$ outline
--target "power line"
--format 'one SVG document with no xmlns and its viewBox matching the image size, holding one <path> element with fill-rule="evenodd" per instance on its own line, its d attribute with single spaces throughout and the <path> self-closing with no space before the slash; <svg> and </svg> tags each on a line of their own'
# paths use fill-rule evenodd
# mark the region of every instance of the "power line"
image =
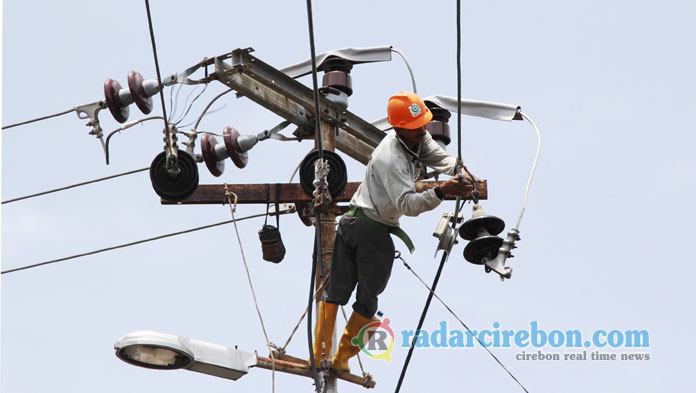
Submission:
<svg viewBox="0 0 696 393">
<path fill-rule="evenodd" d="M 312 308 L 315 279 L 317 264 L 319 265 L 320 275 L 323 275 L 323 248 L 321 243 L 322 235 L 320 213 L 317 208 L 316 217 L 315 240 L 315 260 L 313 261 L 311 274 L 308 300 L 307 331 L 310 363 L 316 391 L 318 393 L 322 390 L 322 386 L 320 382 L 315 361 L 313 347 L 312 322 Z M 321 112 L 320 110 L 318 92 L 317 69 L 315 54 L 312 5 L 311 0 L 306 0 L 308 26 L 312 72 L 313 92 L 314 96 L 315 116 L 315 135 L 318 147 L 319 156 L 318 161 L 323 164 L 324 155 L 323 150 L 322 131 L 320 121 Z M 315 177 L 317 177 L 316 173 L 317 169 L 315 167 Z"/>
<path fill-rule="evenodd" d="M 428 296 L 417 326 L 415 335 L 412 341 L 406 358 L 402 367 L 401 373 L 395 389 L 395 393 L 399 393 L 403 382 L 415 347 L 416 339 L 418 337 L 418 333 L 422 327 L 433 297 L 435 289 L 440 278 L 444 265 L 449 257 L 449 253 L 446 249 L 443 254 L 437 271 L 432 285 L 432 289 Z"/>
<path fill-rule="evenodd" d="M 68 110 L 58 113 L 41 117 L 21 122 L 5 126 L 2 127 L 3 130 L 27 124 L 44 120 L 55 117 L 61 116 L 65 114 L 67 114 L 76 110 L 76 108 L 73 108 Z"/>
<path fill-rule="evenodd" d="M 511 377 L 525 392 L 529 393 L 527 390 L 520 382 L 505 366 L 492 352 L 488 347 L 486 347 L 479 337 L 473 334 L 471 330 L 457 315 L 422 279 L 401 256 L 399 252 L 397 258 L 401 260 L 405 267 L 414 274 L 414 275 L 430 292 L 431 296 L 434 296 L 457 320 L 468 332 L 472 333 L 472 336 L 475 337 L 478 342 L 494 359 Z M 418 335 L 418 331 L 416 331 L 416 335 Z"/>
<path fill-rule="evenodd" d="M 149 2 L 148 0 L 145 0 L 148 22 L 149 29 L 155 64 L 158 84 L 161 90 L 162 84 L 160 71 L 156 49 L 155 39 L 151 17 Z M 164 94 L 160 93 L 160 96 L 163 114 L 166 132 L 169 133 L 169 126 L 167 118 L 164 98 Z"/>
<path fill-rule="evenodd" d="M 140 172 L 145 171 L 149 169 L 149 166 L 144 168 L 138 169 L 118 174 L 96 179 L 75 184 L 34 194 L 29 195 L 7 200 L 1 202 L 4 204 L 15 202 L 21 200 L 27 199 L 52 193 L 86 185 L 111 179 Z"/>
<path fill-rule="evenodd" d="M 468 174 L 468 170 L 462 163 L 461 147 L 462 143 L 461 138 L 461 72 L 461 9 L 460 0 L 456 0 L 456 23 L 457 37 L 456 44 L 457 48 L 456 52 L 457 82 L 457 98 L 458 102 L 457 115 L 458 151 L 458 155 L 456 161 L 456 172 L 459 172 L 460 167 L 465 169 Z M 431 303 L 435 289 L 439 281 L 444 265 L 447 261 L 450 254 L 450 250 L 444 250 L 439 266 L 433 281 L 432 288 L 428 296 L 418 323 L 415 336 L 412 341 L 407 355 L 405 360 L 395 389 L 395 393 L 399 393 L 407 371 L 415 346 L 417 336 L 423 324 Z M 461 196 L 457 196 L 454 215 L 457 217 L 460 211 Z M 477 187 L 475 178 L 469 173 L 476 193 Z M 456 220 L 452 220 L 452 225 L 453 231 L 456 225 Z"/>
<path fill-rule="evenodd" d="M 266 216 L 266 213 L 262 213 L 235 219 L 220 222 L 203 226 L 149 238 L 111 247 L 74 255 L 62 258 L 56 259 L 3 271 L 0 274 L 4 274 L 33 268 L 77 258 L 131 246 L 152 241 L 206 229 L 248 219 Z M 294 212 L 294 209 L 290 209 L 271 214 L 269 215 L 280 215 Z"/>
<path fill-rule="evenodd" d="M 457 57 L 456 61 L 457 69 L 457 97 L 458 107 L 457 122 L 458 144 L 458 162 L 461 162 L 462 158 L 461 145 L 461 121 L 462 117 L 461 104 L 461 9 L 460 0 L 456 0 L 456 12 L 457 16 L 456 19 L 457 41 Z"/>
</svg>

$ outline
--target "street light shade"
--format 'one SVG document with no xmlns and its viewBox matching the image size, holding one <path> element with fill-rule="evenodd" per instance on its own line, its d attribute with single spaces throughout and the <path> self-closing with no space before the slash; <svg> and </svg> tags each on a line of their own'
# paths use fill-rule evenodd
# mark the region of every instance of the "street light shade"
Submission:
<svg viewBox="0 0 696 393">
<path fill-rule="evenodd" d="M 244 352 L 237 349 L 178 336 L 151 331 L 137 331 L 128 334 L 118 339 L 114 346 L 117 357 L 129 364 L 152 369 L 186 369 L 223 378 L 234 380 L 238 379 L 247 373 L 249 368 L 257 365 L 257 354 Z"/>
<path fill-rule="evenodd" d="M 181 342 L 178 336 L 150 331 L 136 331 L 120 338 L 115 345 L 116 355 L 122 360 L 130 364 L 142 367 L 156 369 L 175 369 L 184 368 L 190 366 L 194 359 L 193 355 Z"/>
<path fill-rule="evenodd" d="M 176 369 L 183 368 L 191 364 L 192 359 L 184 354 L 165 348 L 143 345 L 134 345 L 123 348 L 117 352 L 117 356 L 128 363 L 146 368 L 161 369 Z"/>
</svg>

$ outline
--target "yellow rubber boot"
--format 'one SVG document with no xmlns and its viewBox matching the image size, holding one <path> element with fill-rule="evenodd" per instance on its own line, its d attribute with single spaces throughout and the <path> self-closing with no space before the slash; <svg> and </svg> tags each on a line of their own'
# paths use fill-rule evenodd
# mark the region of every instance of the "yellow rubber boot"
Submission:
<svg viewBox="0 0 696 393">
<path fill-rule="evenodd" d="M 338 306 L 339 305 L 331 303 L 319 302 L 314 334 L 313 350 L 315 363 L 318 366 L 321 360 L 327 359 L 328 361 L 332 345 L 332 341 Z M 307 361 L 311 367 L 311 359 Z"/>
<path fill-rule="evenodd" d="M 338 349 L 332 359 L 332 368 L 339 372 L 350 372 L 348 360 L 360 351 L 360 347 L 351 343 L 352 339 L 356 337 L 363 327 L 374 321 L 370 318 L 367 318 L 357 312 L 353 312 L 347 323 L 343 334 L 340 340 Z M 368 342 L 376 330 L 372 329 L 367 332 L 368 336 Z"/>
</svg>

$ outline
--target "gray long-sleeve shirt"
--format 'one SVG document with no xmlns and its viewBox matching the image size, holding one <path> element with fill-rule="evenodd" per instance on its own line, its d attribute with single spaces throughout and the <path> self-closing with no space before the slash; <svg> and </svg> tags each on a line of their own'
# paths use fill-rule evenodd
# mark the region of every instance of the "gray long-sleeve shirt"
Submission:
<svg viewBox="0 0 696 393">
<path fill-rule="evenodd" d="M 414 181 L 416 180 L 422 166 L 425 165 L 443 174 L 453 175 L 456 167 L 456 158 L 448 154 L 426 133 L 425 139 L 416 152 L 412 151 L 392 132 L 384 138 L 373 152 L 366 169 L 365 178 L 351 200 L 350 205 L 359 207 L 371 218 L 379 222 L 393 226 L 399 226 L 399 219 L 402 215 L 416 216 L 423 212 L 436 208 L 441 202 L 433 189 L 420 193 L 416 192 Z"/>
</svg>

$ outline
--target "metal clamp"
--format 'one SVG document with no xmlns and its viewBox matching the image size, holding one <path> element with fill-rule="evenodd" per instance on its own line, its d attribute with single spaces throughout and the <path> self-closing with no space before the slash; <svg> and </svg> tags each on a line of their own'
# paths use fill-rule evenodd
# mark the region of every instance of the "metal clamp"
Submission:
<svg viewBox="0 0 696 393">
<path fill-rule="evenodd" d="M 327 180 L 330 168 L 328 161 L 322 159 L 318 159 L 314 162 L 315 168 L 315 179 L 313 182 L 315 189 L 313 193 L 314 199 L 313 204 L 314 212 L 320 211 L 324 211 L 328 208 L 332 201 L 331 195 L 329 191 L 329 185 Z"/>
<path fill-rule="evenodd" d="M 103 137 L 103 132 L 100 126 L 98 116 L 98 112 L 103 109 L 107 107 L 106 103 L 103 101 L 98 101 L 96 102 L 76 107 L 75 110 L 79 119 L 91 119 L 86 125 L 93 128 L 89 133 L 91 135 L 95 135 L 100 141 L 102 145 L 103 149 L 106 155 L 106 146 Z"/>
<path fill-rule="evenodd" d="M 164 150 L 166 154 L 166 166 L 168 173 L 172 176 L 177 176 L 180 171 L 178 163 L 178 149 L 176 132 L 176 128 L 173 124 L 169 124 L 169 130 L 164 129 L 164 136 L 163 140 L 165 143 Z"/>
<path fill-rule="evenodd" d="M 511 278 L 512 268 L 505 266 L 505 262 L 507 258 L 512 258 L 514 257 L 511 252 L 512 249 L 516 248 L 515 242 L 520 240 L 519 232 L 516 228 L 512 228 L 508 233 L 506 238 L 503 242 L 496 257 L 492 259 L 484 258 L 483 260 L 486 272 L 488 273 L 492 270 L 499 274 L 502 282 L 505 278 L 509 279 Z"/>
<path fill-rule="evenodd" d="M 278 133 L 292 123 L 287 120 L 280 123 L 274 127 L 269 130 L 265 130 L 259 133 L 258 133 L 256 137 L 258 141 L 262 141 L 268 139 L 274 139 L 282 141 L 287 141 L 298 140 L 298 138 L 290 138 Z"/>
<path fill-rule="evenodd" d="M 441 218 L 433 234 L 433 236 L 439 239 L 439 242 L 435 252 L 435 256 L 437 255 L 438 251 L 443 250 L 449 254 L 453 246 L 453 245 L 457 243 L 456 236 L 458 231 L 453 227 L 452 223 L 458 224 L 463 221 L 463 215 L 459 213 L 455 220 L 455 215 L 454 211 L 449 213 L 444 213 Z"/>
</svg>

